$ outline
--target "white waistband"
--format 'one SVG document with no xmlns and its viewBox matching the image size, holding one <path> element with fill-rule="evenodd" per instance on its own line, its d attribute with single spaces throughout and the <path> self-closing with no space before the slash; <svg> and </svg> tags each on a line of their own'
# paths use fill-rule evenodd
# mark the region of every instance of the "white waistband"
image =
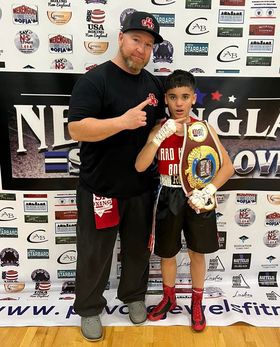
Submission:
<svg viewBox="0 0 280 347">
<path fill-rule="evenodd" d="M 181 188 L 181 183 L 179 175 L 170 176 L 168 175 L 160 175 L 160 181 L 161 185 L 169 187 L 180 188 Z"/>
</svg>

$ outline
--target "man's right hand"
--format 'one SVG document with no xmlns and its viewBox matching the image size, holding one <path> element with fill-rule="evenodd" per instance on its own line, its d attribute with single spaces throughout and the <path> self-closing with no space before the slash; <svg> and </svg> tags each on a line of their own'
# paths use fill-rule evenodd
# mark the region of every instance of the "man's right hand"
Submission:
<svg viewBox="0 0 280 347">
<path fill-rule="evenodd" d="M 123 123 L 123 128 L 132 130 L 146 125 L 147 124 L 146 120 L 147 116 L 145 111 L 143 111 L 144 107 L 148 105 L 150 103 L 150 99 L 148 98 L 135 107 L 130 109 L 121 116 L 120 115 L 120 119 Z"/>
</svg>

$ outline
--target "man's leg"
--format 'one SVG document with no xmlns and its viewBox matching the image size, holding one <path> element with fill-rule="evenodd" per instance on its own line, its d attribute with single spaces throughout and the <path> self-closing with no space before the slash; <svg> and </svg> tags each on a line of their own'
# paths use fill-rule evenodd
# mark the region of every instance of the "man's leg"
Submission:
<svg viewBox="0 0 280 347">
<path fill-rule="evenodd" d="M 96 229 L 94 219 L 93 203 L 92 194 L 84 189 L 83 187 L 79 187 L 77 193 L 78 220 L 77 229 L 77 256 L 76 279 L 76 284 L 75 288 L 76 298 L 74 304 L 74 311 L 82 317 L 82 332 L 85 338 L 92 340 L 97 340 L 102 338 L 102 328 L 99 316 L 106 304 L 106 300 L 103 295 L 110 273 L 113 251 L 117 233 L 117 228 Z"/>
<path fill-rule="evenodd" d="M 153 201 L 152 194 L 148 192 L 139 196 L 128 199 L 120 203 L 121 219 L 120 229 L 121 249 L 121 276 L 118 291 L 118 298 L 129 305 L 130 318 L 134 324 L 142 324 L 146 319 L 146 309 L 143 303 L 145 298 L 149 273 L 149 264 L 150 252 L 148 248 L 148 243 L 152 225 Z"/>
</svg>

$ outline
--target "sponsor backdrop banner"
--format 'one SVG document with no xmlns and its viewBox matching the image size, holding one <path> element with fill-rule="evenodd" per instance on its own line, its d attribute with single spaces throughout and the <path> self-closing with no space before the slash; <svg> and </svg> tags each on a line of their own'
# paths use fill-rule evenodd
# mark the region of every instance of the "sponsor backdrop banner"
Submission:
<svg viewBox="0 0 280 347">
<path fill-rule="evenodd" d="M 138 9 L 153 13 L 159 21 L 164 42 L 155 46 L 147 69 L 162 79 L 175 69 L 180 68 L 191 71 L 197 78 L 197 102 L 192 113 L 199 119 L 208 120 L 216 130 L 234 163 L 235 175 L 217 194 L 218 202 L 217 214 L 220 248 L 218 252 L 206 256 L 207 270 L 205 281 L 204 308 L 209 325 L 227 325 L 242 321 L 258 326 L 280 326 L 279 254 L 280 246 L 280 177 L 279 50 L 280 34 L 279 29 L 280 7 L 277 1 L 253 0 L 157 0 L 135 1 L 87 0 L 63 0 L 8 2 L 0 0 L 0 29 L 2 34 L 0 45 L 0 149 L 0 326 L 42 325 L 79 325 L 79 318 L 73 310 L 76 258 L 76 227 L 77 217 L 75 189 L 79 172 L 79 145 L 70 139 L 67 129 L 67 110 L 73 85 L 82 74 L 114 56 L 117 50 L 118 29 L 127 14 Z M 179 305 L 163 320 L 149 325 L 190 325 L 191 280 L 186 245 L 183 239 L 183 248 L 178 255 L 177 296 Z M 116 289 L 121 271 L 118 259 L 119 239 L 116 244 L 110 278 L 105 293 L 108 303 L 102 315 L 104 325 L 129 325 L 127 306 L 116 299 Z M 160 259 L 152 254 L 150 264 L 150 275 L 147 299 L 148 310 L 161 299 Z"/>
</svg>

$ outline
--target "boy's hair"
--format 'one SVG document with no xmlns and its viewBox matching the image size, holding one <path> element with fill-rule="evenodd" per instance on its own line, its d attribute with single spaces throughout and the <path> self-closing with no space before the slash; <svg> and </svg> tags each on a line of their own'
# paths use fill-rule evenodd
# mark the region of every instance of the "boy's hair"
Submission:
<svg viewBox="0 0 280 347">
<path fill-rule="evenodd" d="M 178 87 L 188 87 L 195 91 L 196 87 L 196 82 L 195 77 L 189 72 L 184 70 L 176 69 L 178 70 L 174 70 L 171 74 L 166 77 L 165 84 L 165 92 L 166 92 L 171 89 Z"/>
</svg>

